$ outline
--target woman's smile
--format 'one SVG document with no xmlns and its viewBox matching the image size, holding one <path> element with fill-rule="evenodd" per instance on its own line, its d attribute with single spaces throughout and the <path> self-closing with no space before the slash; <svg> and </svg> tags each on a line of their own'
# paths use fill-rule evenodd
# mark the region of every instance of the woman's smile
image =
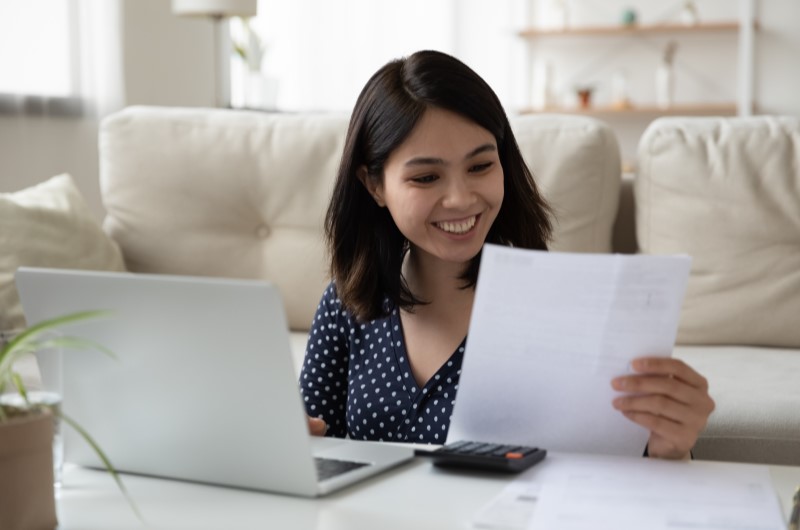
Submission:
<svg viewBox="0 0 800 530">
<path fill-rule="evenodd" d="M 434 222 L 433 225 L 437 228 L 451 235 L 463 236 L 471 232 L 477 223 L 480 217 L 480 214 L 476 214 L 465 218 L 452 220 Z"/>
</svg>

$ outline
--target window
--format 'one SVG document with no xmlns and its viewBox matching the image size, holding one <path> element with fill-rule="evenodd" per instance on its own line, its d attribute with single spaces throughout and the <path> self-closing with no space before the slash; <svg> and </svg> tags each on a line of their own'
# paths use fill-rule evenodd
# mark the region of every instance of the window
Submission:
<svg viewBox="0 0 800 530">
<path fill-rule="evenodd" d="M 73 113 L 79 106 L 79 75 L 77 45 L 77 3 L 73 0 L 26 0 L 0 2 L 0 112 L 19 111 L 33 114 L 44 109 L 49 113 Z"/>
</svg>

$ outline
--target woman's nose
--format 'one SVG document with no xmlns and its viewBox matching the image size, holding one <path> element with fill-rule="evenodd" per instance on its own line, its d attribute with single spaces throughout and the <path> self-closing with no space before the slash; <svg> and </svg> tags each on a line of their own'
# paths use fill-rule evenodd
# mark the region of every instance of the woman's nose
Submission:
<svg viewBox="0 0 800 530">
<path fill-rule="evenodd" d="M 464 209 L 475 203 L 476 198 L 474 193 L 464 178 L 453 178 L 448 184 L 442 203 L 443 207 L 454 209 Z"/>
</svg>

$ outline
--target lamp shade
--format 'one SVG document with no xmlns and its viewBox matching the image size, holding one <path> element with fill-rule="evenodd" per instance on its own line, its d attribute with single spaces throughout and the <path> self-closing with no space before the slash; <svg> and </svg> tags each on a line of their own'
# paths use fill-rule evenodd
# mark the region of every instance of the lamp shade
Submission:
<svg viewBox="0 0 800 530">
<path fill-rule="evenodd" d="M 255 16 L 257 12 L 257 0 L 172 0 L 172 10 L 174 14 L 182 16 L 219 16 L 221 17 L 234 16 L 244 17 Z"/>
</svg>

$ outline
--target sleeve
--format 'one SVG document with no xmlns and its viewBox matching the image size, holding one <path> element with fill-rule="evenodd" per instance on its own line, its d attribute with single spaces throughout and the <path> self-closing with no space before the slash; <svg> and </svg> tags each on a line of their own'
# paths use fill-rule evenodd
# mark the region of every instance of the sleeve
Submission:
<svg viewBox="0 0 800 530">
<path fill-rule="evenodd" d="M 325 290 L 312 323 L 299 380 L 300 388 L 306 411 L 309 416 L 322 418 L 328 426 L 327 436 L 345 437 L 347 433 L 346 422 L 346 406 L 349 357 L 349 341 L 351 320 L 342 307 L 332 283 Z"/>
</svg>

